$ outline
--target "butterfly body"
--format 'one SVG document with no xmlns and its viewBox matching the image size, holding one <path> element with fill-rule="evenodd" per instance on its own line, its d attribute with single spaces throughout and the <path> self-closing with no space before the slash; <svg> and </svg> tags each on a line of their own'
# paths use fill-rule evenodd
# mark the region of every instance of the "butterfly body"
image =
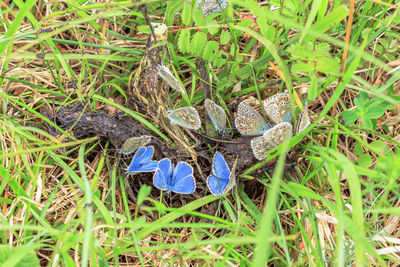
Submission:
<svg viewBox="0 0 400 267">
<path fill-rule="evenodd" d="M 192 194 L 195 190 L 195 181 L 193 175 L 193 170 L 191 166 L 185 162 L 179 162 L 174 169 L 174 166 L 167 157 L 159 162 L 157 169 L 153 177 L 153 182 L 154 186 L 161 190 L 170 191 L 177 193 L 184 194 Z"/>
<path fill-rule="evenodd" d="M 222 107 L 218 105 L 213 101 L 209 99 L 206 99 L 204 103 L 205 107 L 205 109 L 215 128 L 220 132 L 225 130 L 226 126 L 226 116 L 225 112 Z"/>
<path fill-rule="evenodd" d="M 291 105 L 289 95 L 288 93 L 279 93 L 275 95 L 265 100 L 264 99 L 263 105 L 267 116 L 276 124 L 278 124 L 282 122 L 290 122 L 291 120 Z"/>
<path fill-rule="evenodd" d="M 124 143 L 120 151 L 122 154 L 127 155 L 132 153 L 139 149 L 141 147 L 143 147 L 148 144 L 151 140 L 151 136 L 143 135 L 144 136 L 136 137 L 132 137 L 127 139 Z"/>
<path fill-rule="evenodd" d="M 186 93 L 179 82 L 172 73 L 166 66 L 162 65 L 158 65 L 157 70 L 158 68 L 158 75 L 171 87 L 181 93 Z"/>
<path fill-rule="evenodd" d="M 199 129 L 201 126 L 201 121 L 199 115 L 197 111 L 194 107 L 184 107 L 180 108 L 168 111 L 168 113 L 167 117 L 170 119 L 171 123 L 176 124 L 182 127 L 195 130 Z"/>
<path fill-rule="evenodd" d="M 142 147 L 138 149 L 133 158 L 129 166 L 127 171 L 128 173 L 143 172 L 151 172 L 155 171 L 158 165 L 158 161 L 153 161 L 151 160 L 153 153 L 153 147 L 151 146 L 149 147 Z"/>
<path fill-rule="evenodd" d="M 248 104 L 244 102 L 241 102 L 238 107 L 238 115 L 235 120 L 235 125 L 239 132 L 243 135 L 250 135 L 248 136 L 261 135 L 266 131 L 271 128 L 271 125 L 265 121 L 263 117 L 253 108 Z"/>
<path fill-rule="evenodd" d="M 230 191 L 236 184 L 236 181 L 234 175 L 234 171 L 231 172 L 225 160 L 220 152 L 216 152 L 214 156 L 213 162 L 212 173 L 207 179 L 207 185 L 212 194 L 219 196 L 223 195 Z M 233 171 L 235 167 L 234 165 Z"/>
</svg>

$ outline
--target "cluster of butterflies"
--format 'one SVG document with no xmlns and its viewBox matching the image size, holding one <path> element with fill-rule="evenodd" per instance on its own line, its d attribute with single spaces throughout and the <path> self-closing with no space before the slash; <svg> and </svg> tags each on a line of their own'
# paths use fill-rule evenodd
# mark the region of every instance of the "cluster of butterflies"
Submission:
<svg viewBox="0 0 400 267">
<path fill-rule="evenodd" d="M 274 125 L 267 122 L 255 109 L 245 102 L 241 102 L 238 107 L 238 112 L 235 121 L 235 126 L 242 135 L 249 136 L 259 136 L 251 139 L 251 147 L 254 155 L 258 160 L 262 160 L 266 158 L 268 151 L 284 142 L 292 137 L 293 129 L 291 122 L 291 105 L 288 92 L 279 93 L 263 101 L 263 105 L 266 115 L 270 118 Z M 199 114 L 194 107 L 183 107 L 168 111 L 167 116 L 172 124 L 176 124 L 187 129 L 196 130 L 201 127 L 201 122 Z M 226 114 L 223 108 L 210 99 L 206 99 L 204 103 L 205 109 L 207 114 L 214 126 L 220 133 L 225 131 L 227 119 Z M 179 82 L 168 68 L 162 65 L 158 67 L 158 75 L 173 88 L 182 94 L 186 93 L 184 89 Z M 310 125 L 310 121 L 306 105 L 304 109 L 300 114 L 296 130 L 296 134 L 298 134 Z"/>
<path fill-rule="evenodd" d="M 291 106 L 288 93 L 279 93 L 263 101 L 263 107 L 267 115 L 275 125 L 269 123 L 253 108 L 249 104 L 242 102 L 239 104 L 235 125 L 237 129 L 242 135 L 249 136 L 259 136 L 251 139 L 251 146 L 254 156 L 259 160 L 263 160 L 267 155 L 268 151 L 284 142 L 292 137 L 293 129 L 291 122 Z M 194 107 L 184 107 L 168 111 L 168 117 L 171 123 L 189 129 L 196 130 L 201 127 L 201 122 L 200 117 L 197 111 Z M 227 117 L 223 108 L 207 98 L 204 103 L 206 112 L 214 126 L 219 132 L 225 131 Z M 306 106 L 300 114 L 296 130 L 296 134 L 298 134 L 310 125 L 310 120 Z"/>
<path fill-rule="evenodd" d="M 245 102 L 241 102 L 238 107 L 237 116 L 235 120 L 235 126 L 242 135 L 249 136 L 258 136 L 251 140 L 251 146 L 254 156 L 260 160 L 264 159 L 270 149 L 277 146 L 292 137 L 293 127 L 291 123 L 291 107 L 288 93 L 279 93 L 263 101 L 263 107 L 267 115 L 275 125 L 269 123 L 253 108 Z M 184 194 L 189 194 L 194 192 L 196 187 L 193 172 L 193 168 L 186 162 L 179 162 L 175 167 L 168 158 L 157 161 L 152 160 L 153 152 L 153 146 L 145 147 L 151 140 L 151 136 L 144 136 L 128 138 L 121 149 L 121 153 L 126 154 L 130 154 L 137 151 L 134 156 L 128 168 L 128 173 L 149 172 L 154 172 L 153 181 L 154 186 L 161 190 Z M 216 152 L 213 159 L 212 174 L 207 179 L 207 185 L 212 194 L 219 196 L 223 195 L 230 191 L 236 184 L 234 176 L 235 163 L 231 172 L 226 161 L 220 152 Z M 173 124 L 176 124 L 185 128 L 197 130 L 201 127 L 201 122 L 200 117 L 197 111 L 194 107 L 184 107 L 168 111 L 168 117 Z M 227 118 L 224 109 L 211 100 L 205 99 L 205 109 L 215 128 L 220 132 L 225 130 Z M 306 106 L 300 114 L 296 129 L 296 133 L 301 132 L 311 124 Z"/>
<path fill-rule="evenodd" d="M 154 186 L 161 190 L 168 192 L 170 191 L 181 194 L 190 194 L 195 191 L 196 185 L 193 173 L 193 168 L 187 163 L 182 161 L 178 162 L 176 166 L 167 158 L 157 161 L 152 160 L 153 152 L 153 146 L 145 147 L 143 146 L 138 148 L 127 170 L 129 174 L 144 172 L 154 172 L 153 181 Z M 207 185 L 212 194 L 218 196 L 222 196 L 231 190 L 236 184 L 234 176 L 234 171 L 230 170 L 226 161 L 220 152 L 216 152 L 213 161 L 212 173 L 207 179 Z M 127 151 L 132 151 L 132 147 L 136 147 L 142 142 L 146 143 L 148 139 L 148 135 L 140 139 L 130 139 L 130 145 L 124 145 L 122 152 L 126 154 Z M 233 170 L 236 169 L 234 165 Z"/>
<path fill-rule="evenodd" d="M 235 126 L 242 135 L 249 136 L 258 136 L 251 140 L 251 147 L 254 155 L 258 160 L 262 160 L 266 158 L 268 151 L 284 142 L 292 137 L 293 131 L 293 127 L 291 123 L 291 105 L 288 92 L 279 93 L 263 101 L 263 106 L 266 114 L 273 123 L 273 125 L 267 122 L 255 109 L 245 102 L 241 102 L 238 107 L 237 116 L 235 120 Z M 198 111 L 193 107 L 190 106 L 178 108 L 173 110 L 169 110 L 167 116 L 172 124 L 175 124 L 188 129 L 195 130 L 201 128 L 201 121 Z M 227 116 L 223 108 L 210 99 L 206 99 L 204 103 L 205 109 L 207 114 L 217 131 L 222 132 L 226 129 Z M 173 88 L 182 94 L 186 94 L 185 90 L 169 69 L 162 65 L 158 65 L 158 75 Z M 300 114 L 296 130 L 296 134 L 298 134 L 310 125 L 310 120 L 308 114 L 307 103 L 304 109 Z"/>
<path fill-rule="evenodd" d="M 288 92 L 279 93 L 263 101 L 263 106 L 266 114 L 275 125 L 272 125 L 266 121 L 257 111 L 248 104 L 244 102 L 240 102 L 238 109 L 238 115 L 235 120 L 235 126 L 242 135 L 251 136 L 259 136 L 251 139 L 251 147 L 254 155 L 258 160 L 262 160 L 266 158 L 268 151 L 284 142 L 292 137 L 293 131 L 293 127 L 291 121 L 291 106 Z M 303 111 L 300 114 L 296 129 L 296 135 L 304 130 L 311 124 L 308 113 L 307 104 L 306 104 Z"/>
</svg>

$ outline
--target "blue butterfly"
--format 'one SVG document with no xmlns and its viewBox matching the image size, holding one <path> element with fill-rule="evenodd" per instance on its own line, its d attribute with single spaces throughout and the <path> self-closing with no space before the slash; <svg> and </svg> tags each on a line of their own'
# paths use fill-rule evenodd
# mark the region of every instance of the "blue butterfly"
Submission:
<svg viewBox="0 0 400 267">
<path fill-rule="evenodd" d="M 207 185 L 212 194 L 219 196 L 223 195 L 233 188 L 236 184 L 234 173 L 236 162 L 233 167 L 233 172 L 231 172 L 224 158 L 220 152 L 216 152 L 214 156 L 212 171 L 212 175 L 207 178 Z"/>
<path fill-rule="evenodd" d="M 154 186 L 161 190 L 172 191 L 176 193 L 185 194 L 192 194 L 195 190 L 195 181 L 193 175 L 193 169 L 188 163 L 184 162 L 179 162 L 174 169 L 174 164 L 171 163 L 170 159 L 166 158 L 160 161 L 157 169 L 153 177 L 153 182 Z"/>
<path fill-rule="evenodd" d="M 149 147 L 140 147 L 135 154 L 128 168 L 128 173 L 143 172 L 152 172 L 156 170 L 158 165 L 158 161 L 153 161 L 151 160 L 153 153 L 153 147 L 151 146 Z"/>
</svg>

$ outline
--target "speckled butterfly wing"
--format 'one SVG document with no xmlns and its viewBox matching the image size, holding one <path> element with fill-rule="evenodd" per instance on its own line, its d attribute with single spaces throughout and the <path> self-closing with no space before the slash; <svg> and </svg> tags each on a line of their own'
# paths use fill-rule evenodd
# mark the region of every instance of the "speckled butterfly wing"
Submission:
<svg viewBox="0 0 400 267">
<path fill-rule="evenodd" d="M 141 147 L 143 147 L 147 145 L 151 140 L 151 136 L 143 135 L 144 136 L 136 137 L 132 137 L 127 139 L 124 143 L 120 151 L 121 154 L 127 155 L 132 153 L 139 149 Z"/>
<path fill-rule="evenodd" d="M 222 107 L 218 105 L 213 101 L 209 99 L 206 99 L 204 103 L 207 114 L 216 129 L 220 132 L 225 130 L 226 126 L 226 116 L 225 112 Z"/>
<path fill-rule="evenodd" d="M 206 16 L 207 16 L 212 13 L 216 13 L 221 11 L 221 10 L 225 9 L 228 3 L 227 0 L 198 0 L 197 4 L 197 8 L 201 7 L 203 15 Z"/>
<path fill-rule="evenodd" d="M 265 136 L 259 136 L 261 137 L 256 137 L 251 140 L 251 147 L 254 155 L 256 159 L 261 160 L 265 159 L 269 150 L 270 150 L 274 147 L 263 137 Z"/>
<path fill-rule="evenodd" d="M 296 134 L 298 134 L 303 131 L 309 126 L 311 125 L 310 119 L 309 116 L 307 107 L 307 103 L 305 103 L 303 111 L 299 114 L 299 119 L 297 123 L 296 132 Z"/>
<path fill-rule="evenodd" d="M 172 73 L 166 66 L 162 65 L 158 65 L 157 70 L 158 68 L 158 75 L 172 88 L 176 90 L 181 93 L 185 94 L 186 93 L 179 82 Z"/>
<path fill-rule="evenodd" d="M 180 108 L 168 111 L 168 115 L 167 116 L 170 120 L 171 123 L 176 124 L 182 127 L 189 129 L 196 130 L 200 128 L 201 126 L 201 121 L 199 115 L 197 111 L 194 107 L 183 107 L 181 108 Z"/>
<path fill-rule="evenodd" d="M 292 135 L 293 127 L 291 123 L 287 122 L 283 122 L 276 125 L 272 128 L 263 134 L 265 141 L 272 145 L 274 147 L 275 147 L 281 144 L 292 137 Z"/>
<path fill-rule="evenodd" d="M 248 104 L 244 102 L 241 102 L 238 107 L 238 115 L 235 120 L 235 125 L 239 132 L 243 135 L 255 136 L 256 135 L 261 135 L 271 127 L 271 125 L 265 121 L 265 119 L 253 108 Z"/>
<path fill-rule="evenodd" d="M 264 99 L 263 106 L 267 116 L 276 124 L 278 124 L 282 122 L 290 122 L 291 118 L 291 107 L 289 95 L 288 93 L 279 93 L 275 95 L 265 100 Z"/>
</svg>

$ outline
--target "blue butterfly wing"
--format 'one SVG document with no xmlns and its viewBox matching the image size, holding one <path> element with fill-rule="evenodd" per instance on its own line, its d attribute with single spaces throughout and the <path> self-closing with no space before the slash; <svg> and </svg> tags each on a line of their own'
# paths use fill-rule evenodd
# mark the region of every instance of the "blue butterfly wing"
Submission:
<svg viewBox="0 0 400 267">
<path fill-rule="evenodd" d="M 128 172 L 138 172 L 138 170 L 140 167 L 142 163 L 141 163 L 143 155 L 144 155 L 147 150 L 147 148 L 146 147 L 142 147 L 138 149 L 133 158 L 128 168 Z"/>
<path fill-rule="evenodd" d="M 144 153 L 146 152 L 147 148 L 145 147 L 140 147 L 135 154 L 132 160 L 132 161 L 137 162 L 141 159 Z"/>
<path fill-rule="evenodd" d="M 229 183 L 229 180 L 219 178 L 214 175 L 210 175 L 207 179 L 207 185 L 212 194 L 217 195 L 215 196 L 220 196 L 224 194 L 225 189 Z"/>
<path fill-rule="evenodd" d="M 220 152 L 216 152 L 214 156 L 213 167 L 213 175 L 221 179 L 226 180 L 229 182 L 231 172 L 224 158 Z"/>
<path fill-rule="evenodd" d="M 138 167 L 138 170 L 135 172 L 152 172 L 156 170 L 158 166 L 159 161 L 150 161 Z"/>
<path fill-rule="evenodd" d="M 139 165 L 140 164 L 144 164 L 150 161 L 151 159 L 153 154 L 153 150 L 154 150 L 152 146 L 148 147 L 147 147 L 145 151 L 140 157 L 138 160 Z"/>
<path fill-rule="evenodd" d="M 151 172 L 155 170 L 158 164 L 155 160 L 155 162 L 151 161 L 151 158 L 153 154 L 153 147 L 151 146 L 149 147 L 142 147 L 138 149 L 133 158 L 129 167 L 128 168 L 128 172 Z"/>
<path fill-rule="evenodd" d="M 170 182 L 172 178 L 173 173 L 171 170 L 171 162 L 168 158 L 164 158 L 166 159 L 162 159 L 158 164 L 158 167 L 153 177 L 153 182 L 154 186 L 161 190 L 169 190 L 171 189 Z"/>
<path fill-rule="evenodd" d="M 189 194 L 194 192 L 195 190 L 195 181 L 193 175 L 193 170 L 191 166 L 187 163 L 185 162 L 179 162 L 176 167 L 174 171 L 173 183 L 171 189 L 173 192 L 183 194 Z"/>
</svg>

